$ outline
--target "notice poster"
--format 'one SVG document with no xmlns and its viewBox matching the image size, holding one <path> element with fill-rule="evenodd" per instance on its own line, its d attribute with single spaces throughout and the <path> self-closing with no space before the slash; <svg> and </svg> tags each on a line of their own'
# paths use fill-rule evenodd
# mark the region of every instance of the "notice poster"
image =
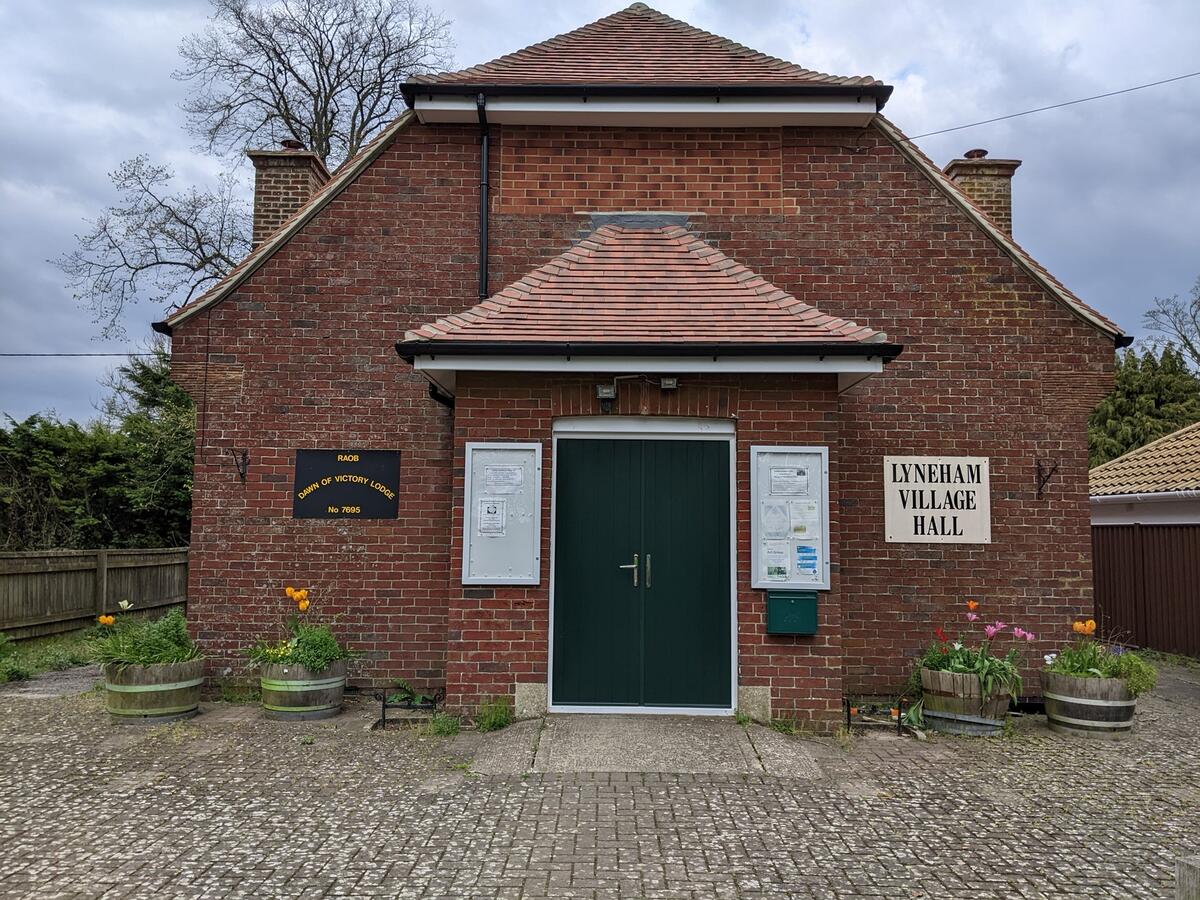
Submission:
<svg viewBox="0 0 1200 900">
<path fill-rule="evenodd" d="M 817 545 L 813 543 L 798 542 L 796 546 L 795 558 L 796 562 L 796 575 L 804 580 L 818 580 L 819 576 L 820 558 Z"/>
<path fill-rule="evenodd" d="M 807 501 L 793 501 L 788 503 L 790 533 L 793 537 L 812 539 L 819 537 L 822 526 L 819 508 L 815 502 Z"/>
<path fill-rule="evenodd" d="M 764 543 L 762 551 L 766 570 L 766 578 L 771 581 L 787 582 L 789 576 L 788 560 L 789 556 L 789 546 L 787 542 L 769 541 Z"/>
<path fill-rule="evenodd" d="M 507 500 L 500 498 L 484 498 L 479 500 L 476 521 L 476 531 L 478 535 L 486 537 L 502 537 L 506 534 Z"/>
<path fill-rule="evenodd" d="M 809 476 L 807 467 L 785 467 L 771 466 L 770 471 L 770 480 L 769 493 L 773 496 L 807 496 L 809 492 Z"/>
<path fill-rule="evenodd" d="M 790 514 L 787 504 L 776 502 L 765 502 L 762 507 L 761 519 L 762 537 L 768 539 L 783 539 L 789 536 L 791 529 L 791 521 Z"/>
<path fill-rule="evenodd" d="M 524 482 L 524 467 L 519 465 L 485 465 L 484 470 L 484 487 L 487 492 L 493 494 L 512 494 L 517 492 Z"/>
</svg>

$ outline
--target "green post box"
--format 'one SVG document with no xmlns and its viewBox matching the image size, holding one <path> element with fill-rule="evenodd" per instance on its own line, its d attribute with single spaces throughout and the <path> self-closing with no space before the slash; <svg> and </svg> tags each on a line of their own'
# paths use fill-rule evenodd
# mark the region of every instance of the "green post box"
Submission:
<svg viewBox="0 0 1200 900">
<path fill-rule="evenodd" d="M 767 596 L 767 634 L 814 635 L 817 631 L 817 599 L 818 595 L 816 591 L 768 591 Z"/>
</svg>

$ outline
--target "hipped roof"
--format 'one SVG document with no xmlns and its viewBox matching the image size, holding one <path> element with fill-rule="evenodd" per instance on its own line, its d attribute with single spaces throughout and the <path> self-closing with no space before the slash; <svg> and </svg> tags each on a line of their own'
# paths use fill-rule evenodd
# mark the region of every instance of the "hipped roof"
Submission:
<svg viewBox="0 0 1200 900">
<path fill-rule="evenodd" d="M 643 347 L 649 355 L 662 348 L 701 345 L 746 348 L 849 351 L 858 346 L 873 355 L 895 356 L 900 348 L 886 344 L 886 336 L 868 327 L 824 313 L 785 292 L 677 224 L 646 228 L 606 223 L 559 256 L 465 312 L 433 321 L 407 332 L 400 350 L 406 355 L 445 352 L 451 344 L 458 353 L 484 346 L 497 353 L 509 346 L 555 345 Z"/>
</svg>

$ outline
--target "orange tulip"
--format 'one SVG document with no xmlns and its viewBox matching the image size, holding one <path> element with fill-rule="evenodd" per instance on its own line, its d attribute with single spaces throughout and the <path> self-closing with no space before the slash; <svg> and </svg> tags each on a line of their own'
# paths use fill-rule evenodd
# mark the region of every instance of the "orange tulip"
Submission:
<svg viewBox="0 0 1200 900">
<path fill-rule="evenodd" d="M 305 612 L 308 610 L 310 603 L 307 599 L 303 599 L 299 601 L 298 606 L 300 612 Z"/>
<path fill-rule="evenodd" d="M 290 586 L 286 586 L 284 591 L 286 596 L 290 599 L 294 598 L 296 592 L 294 588 Z"/>
<path fill-rule="evenodd" d="M 977 609 L 979 605 L 978 601 L 972 600 L 968 600 L 967 605 L 968 609 L 973 612 Z"/>
<path fill-rule="evenodd" d="M 298 601 L 306 601 L 309 593 L 307 589 L 302 589 L 294 592 L 293 597 Z"/>
<path fill-rule="evenodd" d="M 1083 633 L 1088 636 L 1093 635 L 1096 630 L 1097 624 L 1094 620 L 1090 619 L 1084 624 Z"/>
<path fill-rule="evenodd" d="M 1082 634 L 1084 630 L 1085 626 L 1082 621 L 1075 621 L 1072 625 L 1072 629 L 1076 634 Z"/>
</svg>

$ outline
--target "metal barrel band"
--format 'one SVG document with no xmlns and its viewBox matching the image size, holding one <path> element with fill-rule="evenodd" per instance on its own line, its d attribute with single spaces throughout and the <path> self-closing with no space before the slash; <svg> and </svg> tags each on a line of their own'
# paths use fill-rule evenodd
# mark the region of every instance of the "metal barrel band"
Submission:
<svg viewBox="0 0 1200 900">
<path fill-rule="evenodd" d="M 263 703 L 263 708 L 270 711 L 299 713 L 321 711 L 336 708 L 341 705 L 340 702 L 327 704 L 311 706 L 287 706 Z"/>
<path fill-rule="evenodd" d="M 954 713 L 927 709 L 922 711 L 924 716 L 929 717 L 948 719 L 969 722 L 976 724 L 995 726 L 1003 726 L 1003 720 L 998 720 L 964 714 Z"/>
<path fill-rule="evenodd" d="M 1133 723 L 1133 718 L 1119 721 L 1103 721 L 1079 719 L 1056 714 L 1048 714 L 1047 718 L 1051 722 L 1098 729 L 1129 729 Z"/>
<path fill-rule="evenodd" d="M 262 689 L 289 692 L 299 692 L 339 686 L 345 684 L 345 675 L 340 677 L 318 680 L 301 681 L 277 680 L 264 678 L 260 679 Z"/>
<path fill-rule="evenodd" d="M 151 718 L 187 712 L 198 708 L 198 703 L 183 706 L 148 709 L 121 709 L 108 707 L 108 712 L 114 715 L 135 718 Z"/>
<path fill-rule="evenodd" d="M 197 678 L 191 680 L 160 684 L 115 684 L 105 681 L 106 690 L 123 693 L 136 693 L 166 691 L 195 687 L 202 684 L 204 678 Z"/>
<path fill-rule="evenodd" d="M 1122 707 L 1135 706 L 1137 700 L 1109 700 L 1090 698 L 1084 698 L 1065 695 L 1061 695 L 1049 692 L 1043 692 L 1043 697 L 1061 702 L 1094 706 Z"/>
</svg>

